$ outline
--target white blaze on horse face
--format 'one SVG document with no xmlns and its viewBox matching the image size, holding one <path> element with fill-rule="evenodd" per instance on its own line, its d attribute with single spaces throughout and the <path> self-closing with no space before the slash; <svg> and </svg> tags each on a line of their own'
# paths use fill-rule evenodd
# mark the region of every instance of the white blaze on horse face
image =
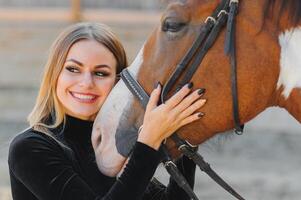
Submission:
<svg viewBox="0 0 301 200">
<path fill-rule="evenodd" d="M 280 73 L 277 85 L 278 89 L 282 85 L 284 89 L 282 95 L 287 99 L 294 88 L 301 88 L 301 27 L 288 30 L 283 33 L 279 35 L 279 43 L 281 47 L 280 64 Z"/>
<path fill-rule="evenodd" d="M 133 62 L 128 68 L 131 73 L 133 76 L 133 77 L 137 78 L 137 75 L 141 66 L 143 62 L 143 59 L 144 45 L 140 50 L 138 54 Z"/>
<path fill-rule="evenodd" d="M 123 112 L 127 107 L 131 105 L 134 100 L 134 96 L 133 96 L 125 85 L 123 81 L 119 81 L 113 89 L 107 98 L 100 111 L 96 119 L 93 127 L 92 140 L 93 145 L 96 157 L 98 167 L 102 173 L 108 176 L 116 176 L 122 168 L 126 160 L 127 159 L 120 154 L 119 155 L 116 145 L 115 135 L 120 121 L 125 120 L 123 116 Z M 133 63 L 128 68 L 133 76 L 136 77 L 138 73 L 140 67 L 143 61 L 143 48 L 142 48 Z M 101 141 L 98 145 L 96 141 L 100 141 L 98 139 L 101 138 Z"/>
</svg>

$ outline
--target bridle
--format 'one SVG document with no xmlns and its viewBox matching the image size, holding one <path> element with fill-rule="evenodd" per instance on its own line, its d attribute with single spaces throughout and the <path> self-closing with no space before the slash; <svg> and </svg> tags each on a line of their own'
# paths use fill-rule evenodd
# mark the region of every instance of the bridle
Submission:
<svg viewBox="0 0 301 200">
<path fill-rule="evenodd" d="M 192 47 L 188 51 L 177 66 L 172 74 L 163 87 L 161 95 L 161 102 L 164 103 L 168 94 L 181 76 L 183 77 L 179 84 L 177 86 L 175 91 L 177 91 L 190 81 L 206 54 L 213 45 L 216 39 L 224 26 L 227 24 L 226 29 L 225 54 L 229 56 L 231 67 L 231 83 L 232 99 L 233 115 L 235 126 L 235 132 L 239 135 L 243 133 L 243 127 L 240 123 L 238 107 L 237 78 L 236 68 L 235 35 L 235 17 L 238 11 L 239 0 L 222 0 L 211 16 L 207 17 L 202 27 L 198 36 L 193 43 Z M 245 200 L 240 195 L 219 176 L 212 170 L 210 166 L 197 151 L 197 146 L 192 145 L 187 141 L 180 138 L 176 132 L 170 138 L 174 141 L 179 151 L 194 161 L 199 167 L 203 171 L 211 177 L 214 181 L 239 200 Z M 192 199 L 197 200 L 198 198 L 193 191 L 170 157 L 164 144 L 160 147 L 165 155 L 165 159 L 163 161 L 165 167 L 171 176 L 186 192 Z M 133 77 L 127 69 L 124 69 L 121 74 L 122 79 L 128 88 L 139 100 L 145 109 L 149 99 L 149 96 L 138 82 Z"/>
</svg>

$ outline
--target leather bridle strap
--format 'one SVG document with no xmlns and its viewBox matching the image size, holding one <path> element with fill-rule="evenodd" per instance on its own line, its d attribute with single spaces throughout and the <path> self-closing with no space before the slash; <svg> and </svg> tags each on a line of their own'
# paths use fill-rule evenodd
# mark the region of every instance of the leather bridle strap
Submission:
<svg viewBox="0 0 301 200">
<path fill-rule="evenodd" d="M 181 81 L 179 85 L 182 86 L 186 84 L 190 81 L 203 60 L 203 59 L 211 47 L 212 47 L 216 40 L 221 30 L 224 26 L 227 20 L 227 13 L 225 12 L 221 12 L 216 20 L 215 24 L 210 33 L 206 39 L 204 43 L 201 47 L 199 52 L 197 53 L 195 58 L 187 71 Z"/>
<path fill-rule="evenodd" d="M 173 162 L 171 157 L 170 156 L 166 147 L 166 145 L 162 144 L 160 148 L 164 155 L 162 162 L 165 168 L 172 178 L 178 185 L 178 186 L 182 188 L 191 199 L 195 200 L 199 200 L 198 198 L 191 187 L 186 179 L 179 170 L 174 162 Z"/>
<path fill-rule="evenodd" d="M 174 85 L 184 71 L 189 65 L 189 64 L 195 55 L 198 59 L 194 61 L 190 68 L 187 70 L 192 72 L 190 74 L 194 75 L 193 74 L 199 65 L 207 51 L 214 41 L 213 36 L 213 34 L 212 35 L 208 37 L 212 39 L 207 39 L 204 46 L 205 46 L 201 52 L 196 55 L 198 51 L 204 42 L 204 41 L 207 37 L 209 33 L 215 33 L 218 31 L 214 30 L 213 32 L 212 28 L 218 29 L 217 28 L 216 23 L 216 19 L 220 15 L 221 11 L 225 9 L 228 6 L 229 0 L 223 0 L 221 4 L 215 10 L 212 15 L 205 20 L 205 24 L 202 26 L 199 34 L 195 41 L 193 42 L 192 46 L 180 62 L 176 67 L 174 71 L 171 75 L 169 79 L 167 81 L 162 90 L 161 99 L 162 102 L 165 102 L 167 95 L 171 90 Z M 188 76 L 186 79 L 189 78 L 189 79 L 180 83 L 177 88 L 176 91 L 178 90 L 187 83 L 190 79 Z"/>
<path fill-rule="evenodd" d="M 176 141 L 178 148 L 184 155 L 193 160 L 196 165 L 204 172 L 219 185 L 235 197 L 240 200 L 244 200 L 245 199 L 241 196 L 228 184 L 213 170 L 212 169 L 209 163 L 207 163 L 204 159 L 198 152 L 193 150 L 193 148 L 196 148 L 186 141 L 180 138 L 179 138 L 177 134 L 173 134 L 172 136 L 174 141 Z"/>
<path fill-rule="evenodd" d="M 182 139 L 175 133 L 170 137 L 176 144 L 177 148 L 186 156 L 193 160 L 199 167 L 203 171 L 210 177 L 218 184 L 235 197 L 240 200 L 244 200 L 236 191 L 221 178 L 216 173 L 197 151 L 195 151 L 196 146 L 193 146 L 186 141 Z M 167 155 L 164 161 L 164 165 L 171 176 L 179 185 L 179 186 L 183 188 L 190 197 L 191 198 L 196 200 L 198 199 L 191 188 L 189 186 L 186 179 L 181 174 L 174 164 L 170 163 L 172 162 L 168 155 L 168 153 L 165 147 L 163 147 L 164 154 Z M 139 83 L 135 80 L 127 69 L 124 69 L 121 74 L 121 78 L 133 94 L 135 96 L 139 99 L 144 108 L 145 108 L 148 102 L 149 97 Z M 139 94 L 143 94 L 139 98 Z"/>
<path fill-rule="evenodd" d="M 229 56 L 230 60 L 231 68 L 231 83 L 233 115 L 233 117 L 235 125 L 235 129 L 234 129 L 236 134 L 240 135 L 243 133 L 244 125 L 241 125 L 239 117 L 239 106 L 238 102 L 237 79 L 237 65 L 236 61 L 235 32 L 236 32 L 235 27 L 235 17 L 238 11 L 238 5 L 239 1 L 237 0 L 231 0 L 230 3 L 230 10 L 228 14 L 228 18 L 226 31 L 225 44 L 225 54 Z"/>
</svg>

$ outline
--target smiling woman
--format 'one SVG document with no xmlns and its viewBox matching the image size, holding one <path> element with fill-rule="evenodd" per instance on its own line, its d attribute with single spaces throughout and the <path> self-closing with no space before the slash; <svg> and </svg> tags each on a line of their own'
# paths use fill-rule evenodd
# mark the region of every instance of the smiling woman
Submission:
<svg viewBox="0 0 301 200">
<path fill-rule="evenodd" d="M 72 46 L 67 56 L 66 61 L 59 76 L 56 90 L 58 98 L 66 110 L 66 113 L 72 116 L 76 116 L 81 119 L 88 120 L 94 120 L 96 115 L 108 94 L 114 85 L 116 78 L 116 60 L 113 55 L 105 46 L 94 40 L 81 40 Z"/>
<path fill-rule="evenodd" d="M 192 83 L 186 85 L 164 105 L 157 107 L 161 86 L 159 82 L 153 91 L 145 115 L 144 125 L 132 150 L 131 157 L 118 178 L 105 175 L 99 171 L 96 162 L 91 140 L 92 127 L 95 117 L 118 79 L 118 74 L 128 65 L 125 52 L 120 42 L 106 25 L 93 23 L 81 23 L 69 27 L 60 34 L 52 46 L 35 106 L 28 118 L 31 127 L 14 138 L 10 145 L 8 162 L 9 166 L 13 200 L 63 200 L 130 199 L 165 199 L 184 200 L 190 198 L 172 179 L 167 187 L 151 179 L 162 157 L 159 147 L 162 141 L 180 127 L 199 119 L 202 115 L 195 111 L 204 105 L 205 100 L 200 99 L 203 90 L 197 90 L 191 93 Z M 178 160 L 179 169 L 188 180 L 189 184 L 193 187 L 194 181 L 195 166 L 186 156 Z M 102 153 L 108 153 L 107 149 L 103 149 Z M 107 124 L 111 119 L 106 120 Z"/>
<path fill-rule="evenodd" d="M 111 86 L 112 88 L 115 81 L 115 74 L 120 73 L 123 68 L 127 65 L 126 55 L 122 45 L 116 37 L 108 27 L 102 24 L 85 23 L 87 24 L 78 24 L 70 27 L 61 33 L 53 44 L 48 60 L 45 67 L 45 72 L 35 106 L 28 118 L 30 125 L 39 130 L 46 131 L 47 133 L 47 128 L 54 128 L 61 124 L 64 121 L 65 113 L 74 111 L 74 106 L 70 105 L 66 102 L 58 98 L 66 98 L 70 93 L 65 91 L 61 91 L 61 87 L 65 87 L 70 84 L 71 79 L 73 83 L 90 73 L 84 73 L 88 71 L 98 74 L 99 69 L 95 70 L 97 65 L 106 65 L 112 69 L 111 75 L 114 80 Z M 50 125 L 46 123 L 49 119 L 49 114 L 51 114 L 53 122 Z M 97 86 L 93 79 L 93 87 Z M 67 70 L 70 72 L 70 76 L 68 76 Z M 76 93 L 81 91 L 72 91 Z M 106 96 L 109 91 L 103 95 Z M 100 109 L 100 105 L 98 105 L 98 110 Z M 57 82 L 61 81 L 62 85 Z M 87 66 L 93 64 L 95 66 Z M 80 85 L 85 81 L 84 79 Z M 64 92 L 66 96 L 63 95 Z"/>
</svg>

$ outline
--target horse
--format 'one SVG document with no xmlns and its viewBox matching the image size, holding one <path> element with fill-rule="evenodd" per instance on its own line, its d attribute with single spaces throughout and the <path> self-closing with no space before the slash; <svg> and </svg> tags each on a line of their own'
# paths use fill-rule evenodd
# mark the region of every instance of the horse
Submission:
<svg viewBox="0 0 301 200">
<path fill-rule="evenodd" d="M 301 30 L 300 26 L 301 14 L 301 2 L 297 0 L 241 0 L 236 19 L 236 41 L 237 81 L 238 113 L 240 125 L 247 122 L 269 107 L 280 107 L 285 109 L 301 124 L 301 56 L 299 56 L 301 40 Z M 162 15 L 160 23 L 149 36 L 133 62 L 128 69 L 149 95 L 153 89 L 153 85 L 158 81 L 164 85 L 182 58 L 198 36 L 200 28 L 222 0 L 165 0 L 166 8 Z M 118 81 L 103 105 L 95 120 L 92 135 L 92 142 L 96 157 L 97 164 L 101 172 L 109 176 L 116 176 L 124 165 L 136 140 L 139 128 L 142 124 L 144 111 L 143 107 L 127 88 L 123 81 Z M 235 128 L 235 120 L 233 116 L 233 109 L 229 58 L 223 54 L 226 30 L 223 29 L 197 69 L 191 80 L 196 88 L 207 88 L 204 96 L 208 101 L 201 111 L 205 113 L 205 117 L 198 121 L 183 127 L 177 131 L 178 136 L 193 145 L 199 145 L 219 134 Z M 171 139 L 167 139 L 166 145 L 171 155 L 175 158 L 179 156 L 179 152 L 175 144 Z M 176 90 L 175 84 L 167 96 L 171 96 Z"/>
</svg>

